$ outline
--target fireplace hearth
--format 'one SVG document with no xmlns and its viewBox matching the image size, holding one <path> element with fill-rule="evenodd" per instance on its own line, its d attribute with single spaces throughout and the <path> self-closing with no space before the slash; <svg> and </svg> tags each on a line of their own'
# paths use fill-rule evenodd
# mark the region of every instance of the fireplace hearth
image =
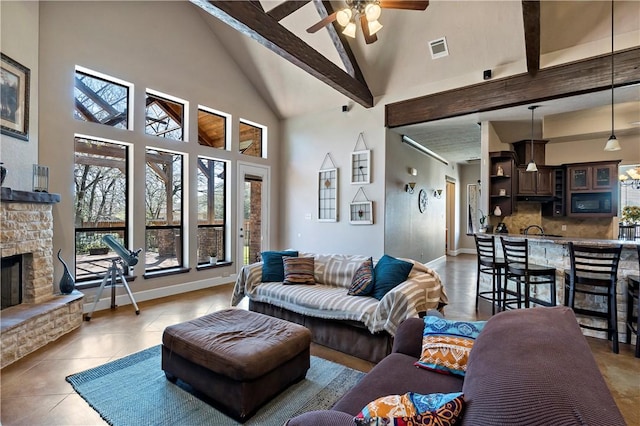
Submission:
<svg viewBox="0 0 640 426">
<path fill-rule="evenodd" d="M 81 326 L 83 310 L 83 294 L 75 291 L 70 295 L 61 295 L 54 283 L 53 244 L 53 204 L 60 202 L 60 196 L 56 194 L 17 191 L 2 187 L 0 193 L 0 216 L 2 223 L 0 230 L 0 257 L 2 261 L 2 310 L 0 310 L 0 344 L 1 350 L 0 369 L 55 340 L 65 334 Z"/>
</svg>

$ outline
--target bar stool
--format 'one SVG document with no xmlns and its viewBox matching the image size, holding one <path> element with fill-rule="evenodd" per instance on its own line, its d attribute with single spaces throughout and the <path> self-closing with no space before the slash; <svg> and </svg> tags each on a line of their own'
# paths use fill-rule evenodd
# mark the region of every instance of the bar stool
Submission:
<svg viewBox="0 0 640 426">
<path fill-rule="evenodd" d="M 492 315 L 495 314 L 496 305 L 501 306 L 501 300 L 500 296 L 502 284 L 502 279 L 506 265 L 503 259 L 496 257 L 495 240 L 493 236 L 482 235 L 474 234 L 474 236 L 477 252 L 477 275 L 475 307 L 478 312 L 478 302 L 480 298 L 491 301 L 492 307 Z M 480 282 L 481 274 L 486 274 L 491 275 L 492 289 L 480 292 Z"/>
<path fill-rule="evenodd" d="M 582 328 L 599 331 L 606 331 L 609 340 L 613 340 L 613 353 L 619 353 L 618 339 L 616 291 L 617 273 L 622 245 L 606 246 L 582 246 L 569 242 L 569 249 L 571 269 L 564 272 L 565 300 L 565 305 L 572 308 L 576 314 L 605 319 L 608 326 L 604 327 L 579 323 Z M 590 301 L 587 295 L 598 296 L 603 296 L 607 299 L 606 311 L 598 310 L 594 300 Z M 577 302 L 581 306 L 576 307 L 576 294 L 582 295 Z"/>
<path fill-rule="evenodd" d="M 523 303 L 526 308 L 530 307 L 531 303 L 544 306 L 556 306 L 556 268 L 530 263 L 528 257 L 528 239 L 520 240 L 512 240 L 501 237 L 501 241 L 504 253 L 506 265 L 505 284 L 503 290 L 504 297 L 502 298 L 504 308 L 509 308 L 515 303 L 517 303 L 517 307 L 521 309 Z M 550 297 L 548 301 L 533 297 L 531 297 L 530 290 L 531 286 L 539 286 L 542 285 L 549 285 Z M 508 282 L 513 279 L 516 283 L 516 290 L 508 290 Z M 507 299 L 507 294 L 513 296 L 511 299 Z M 524 284 L 524 297 L 522 290 Z"/>
<path fill-rule="evenodd" d="M 626 343 L 631 344 L 631 335 L 632 333 L 636 335 L 635 353 L 635 357 L 640 358 L 640 339 L 638 336 L 639 324 L 638 315 L 640 312 L 640 301 L 639 297 L 640 289 L 640 276 L 636 275 L 629 275 L 627 278 L 628 283 L 627 292 L 627 315 L 626 326 L 627 330 L 626 337 Z M 637 246 L 639 265 L 639 271 L 640 269 L 640 245 Z"/>
</svg>

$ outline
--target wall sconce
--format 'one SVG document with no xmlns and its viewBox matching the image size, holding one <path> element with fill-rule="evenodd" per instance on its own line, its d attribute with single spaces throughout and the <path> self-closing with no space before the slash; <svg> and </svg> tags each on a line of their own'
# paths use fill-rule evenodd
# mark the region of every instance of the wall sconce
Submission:
<svg viewBox="0 0 640 426">
<path fill-rule="evenodd" d="M 443 190 L 442 189 L 438 189 L 433 191 L 433 197 L 437 199 L 441 199 L 441 195 Z"/>
<path fill-rule="evenodd" d="M 414 189 L 416 184 L 416 182 L 410 182 L 405 185 L 405 192 L 410 193 L 408 194 L 412 194 L 414 193 Z"/>
</svg>

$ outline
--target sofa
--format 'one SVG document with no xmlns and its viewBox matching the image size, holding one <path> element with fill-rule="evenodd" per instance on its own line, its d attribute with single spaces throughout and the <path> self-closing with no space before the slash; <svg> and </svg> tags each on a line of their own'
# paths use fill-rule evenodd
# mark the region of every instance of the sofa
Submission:
<svg viewBox="0 0 640 426">
<path fill-rule="evenodd" d="M 245 296 L 249 298 L 249 309 L 258 312 L 300 324 L 311 330 L 313 342 L 373 362 L 378 362 L 391 352 L 394 335 L 399 324 L 407 318 L 418 317 L 431 309 L 443 309 L 448 300 L 445 290 L 437 273 L 424 265 L 409 259 L 402 259 L 413 265 L 406 280 L 387 292 L 380 300 L 369 296 L 351 296 L 347 294 L 357 269 L 370 257 L 354 255 L 298 253 L 298 257 L 314 257 L 313 276 L 314 285 L 284 285 L 282 281 L 262 282 L 263 263 L 259 262 L 245 266 L 241 270 L 235 284 L 231 304 L 236 307 Z"/>
<path fill-rule="evenodd" d="M 465 404 L 461 420 L 455 424 L 479 426 L 490 425 L 625 425 L 624 421 L 602 376 L 572 311 L 566 307 L 544 307 L 503 312 L 491 317 L 475 341 L 469 354 L 465 377 L 443 374 L 413 366 L 421 354 L 421 346 L 424 323 L 421 319 L 408 319 L 398 329 L 391 354 L 378 363 L 364 378 L 328 410 L 307 412 L 288 421 L 285 426 L 345 426 L 354 424 L 354 417 L 370 402 L 384 396 L 412 392 L 424 394 L 463 392 Z"/>
</svg>

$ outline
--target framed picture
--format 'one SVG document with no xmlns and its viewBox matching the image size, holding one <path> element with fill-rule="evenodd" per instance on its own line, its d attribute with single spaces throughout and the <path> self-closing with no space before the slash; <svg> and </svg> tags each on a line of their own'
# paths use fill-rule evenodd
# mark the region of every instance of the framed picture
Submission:
<svg viewBox="0 0 640 426">
<path fill-rule="evenodd" d="M 28 132 L 29 96 L 30 70 L 4 54 L 1 54 L 0 85 L 0 104 L 1 108 L 0 115 L 0 129 L 2 133 L 16 138 L 28 141 L 29 137 Z"/>
<path fill-rule="evenodd" d="M 320 170 L 319 173 L 318 200 L 319 201 L 318 210 L 318 220 L 321 222 L 337 222 L 338 218 L 338 169 L 335 168 Z"/>
<path fill-rule="evenodd" d="M 356 151 L 351 153 L 351 184 L 370 184 L 370 150 L 363 150 L 361 151 Z"/>
<path fill-rule="evenodd" d="M 352 202 L 350 205 L 350 223 L 354 225 L 369 225 L 373 224 L 373 201 L 360 201 L 358 202 Z"/>
</svg>

